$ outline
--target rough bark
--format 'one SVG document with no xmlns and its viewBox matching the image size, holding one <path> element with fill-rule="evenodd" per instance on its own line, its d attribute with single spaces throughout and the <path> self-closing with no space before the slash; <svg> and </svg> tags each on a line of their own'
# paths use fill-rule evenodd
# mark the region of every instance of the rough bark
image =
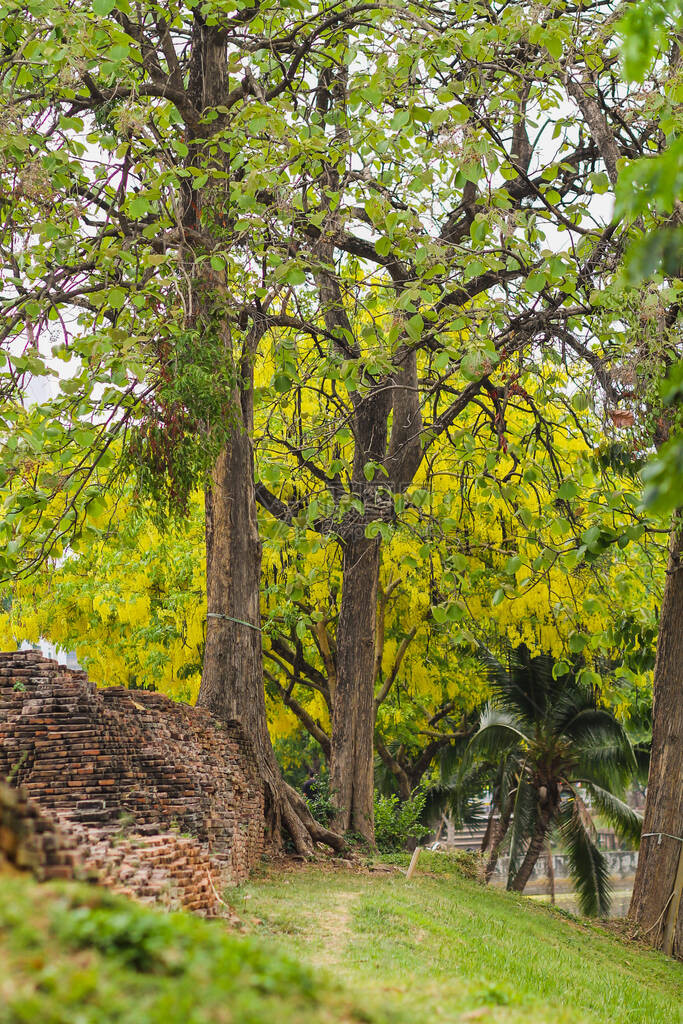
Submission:
<svg viewBox="0 0 683 1024">
<path fill-rule="evenodd" d="M 334 822 L 335 828 L 357 832 L 370 842 L 374 842 L 374 731 L 376 708 L 374 689 L 377 647 L 377 612 L 380 564 L 380 538 L 365 538 L 362 524 L 352 525 L 343 547 L 343 578 L 339 621 L 337 629 L 336 685 L 333 705 L 330 774 L 332 800 L 339 810 Z M 416 353 L 404 353 L 393 381 L 382 381 L 368 397 L 354 396 L 354 448 L 353 490 L 364 502 L 366 519 L 383 518 L 382 489 L 388 484 L 395 491 L 403 490 L 412 480 L 421 460 L 420 438 L 422 423 L 418 399 Z M 335 292 L 330 296 L 328 326 L 351 326 L 341 307 L 340 296 Z M 368 461 L 385 464 L 390 480 L 379 479 L 379 487 L 367 483 L 364 471 Z M 393 411 L 391 434 L 389 439 L 389 415 Z"/>
<path fill-rule="evenodd" d="M 527 884 L 540 855 L 543 851 L 545 845 L 550 824 L 556 814 L 556 808 L 549 804 L 540 808 L 535 830 L 527 848 L 523 861 L 513 879 L 509 880 L 507 888 L 511 891 L 523 892 Z"/>
<path fill-rule="evenodd" d="M 283 825 L 300 854 L 312 854 L 315 840 L 341 850 L 345 844 L 341 837 L 320 826 L 312 817 L 303 798 L 284 781 L 275 758 L 267 727 L 260 620 L 261 546 L 256 513 L 253 448 L 253 358 L 264 328 L 261 324 L 246 337 L 239 366 L 235 366 L 237 381 L 226 415 L 235 418 L 229 441 L 218 457 L 205 496 L 206 522 L 207 627 L 203 671 L 198 703 L 220 719 L 239 721 L 255 751 L 266 790 L 266 817 L 274 842 L 279 844 Z M 198 16 L 193 27 L 187 94 L 194 110 L 200 111 L 224 103 L 229 91 L 225 34 Z M 209 188 L 187 191 L 183 219 L 186 226 L 199 226 L 202 207 L 215 199 Z M 204 146 L 207 127 L 199 124 L 187 124 L 191 163 Z M 195 280 L 192 308 L 196 317 L 206 307 L 206 283 Z M 226 331 L 225 350 L 230 353 L 231 339 Z M 190 259 L 190 277 L 197 272 Z M 215 157 L 227 168 L 225 156 Z"/>
<path fill-rule="evenodd" d="M 343 552 L 343 578 L 340 614 L 337 636 L 337 681 L 333 711 L 330 768 L 330 787 L 332 802 L 338 810 L 332 825 L 339 831 L 353 830 L 374 843 L 374 669 L 380 550 L 379 540 L 361 537 L 346 542 Z"/>
<path fill-rule="evenodd" d="M 317 824 L 310 815 L 303 800 L 283 780 L 273 752 L 267 728 L 262 668 L 259 599 L 261 554 L 253 502 L 253 476 L 246 472 L 250 462 L 250 443 L 246 431 L 236 435 L 217 461 L 211 487 L 206 494 L 207 556 L 207 639 L 198 705 L 206 708 L 220 719 L 239 721 L 254 747 L 266 788 L 268 824 L 273 838 L 278 843 L 282 825 L 288 831 L 298 852 L 308 854 L 313 853 L 313 841 L 319 840 L 341 850 L 344 844 L 340 838 Z"/>
<path fill-rule="evenodd" d="M 260 623 L 261 544 L 258 531 L 254 487 L 253 454 L 251 439 L 251 390 L 249 386 L 240 393 L 235 391 L 234 408 L 240 411 L 229 443 L 218 457 L 206 497 L 207 628 L 202 680 L 197 703 L 220 719 L 239 721 L 254 748 L 266 789 L 268 822 L 274 841 L 279 842 L 281 825 L 288 831 L 298 852 L 307 855 L 313 853 L 313 841 L 321 841 L 337 849 L 343 849 L 343 840 L 314 821 L 301 797 L 285 783 L 277 764 L 267 730 Z"/>
<path fill-rule="evenodd" d="M 681 559 L 683 550 L 683 519 L 680 513 L 675 517 L 670 540 L 670 549 L 661 615 L 654 674 L 653 721 L 653 738 L 640 853 L 628 917 L 641 935 L 660 948 L 673 901 L 672 896 L 683 836 L 683 568 Z M 683 957 L 683 913 L 679 913 L 672 944 L 674 956 Z"/>
</svg>

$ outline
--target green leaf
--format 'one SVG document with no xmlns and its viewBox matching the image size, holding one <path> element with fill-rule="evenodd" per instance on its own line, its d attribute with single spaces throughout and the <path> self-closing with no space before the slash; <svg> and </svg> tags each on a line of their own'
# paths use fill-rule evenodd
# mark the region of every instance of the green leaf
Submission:
<svg viewBox="0 0 683 1024">
<path fill-rule="evenodd" d="M 100 495 L 95 495 L 87 502 L 87 512 L 89 516 L 98 517 L 104 513 L 106 509 L 106 503 L 104 497 Z"/>
<path fill-rule="evenodd" d="M 381 236 L 375 243 L 375 250 L 379 256 L 386 257 L 391 250 L 392 242 L 390 238 L 386 236 Z"/>
<path fill-rule="evenodd" d="M 602 172 L 593 172 L 590 176 L 594 191 L 599 194 L 603 194 L 609 191 L 610 185 L 609 179 L 606 173 Z"/>
<path fill-rule="evenodd" d="M 492 599 L 492 606 L 495 607 L 500 605 L 503 601 L 505 597 L 505 593 L 502 588 L 498 588 L 495 592 Z"/>
<path fill-rule="evenodd" d="M 523 563 L 519 555 L 516 555 L 509 558 L 506 564 L 505 569 L 506 574 L 510 575 L 514 575 L 521 567 Z"/>
<path fill-rule="evenodd" d="M 571 531 L 571 524 L 565 517 L 558 517 L 551 522 L 550 529 L 551 534 L 555 537 L 561 538 Z"/>
<path fill-rule="evenodd" d="M 98 16 L 105 16 L 111 13 L 111 11 L 116 7 L 116 0 L 93 0 L 93 12 Z"/>
<path fill-rule="evenodd" d="M 540 292 L 546 285 L 546 275 L 542 273 L 533 273 L 527 278 L 524 286 L 526 291 L 532 294 Z"/>
<path fill-rule="evenodd" d="M 561 38 L 558 35 L 547 32 L 542 40 L 544 44 L 551 56 L 558 60 L 562 57 L 563 51 L 563 43 Z"/>
<path fill-rule="evenodd" d="M 419 341 L 422 335 L 424 328 L 424 322 L 423 318 L 420 314 L 416 314 L 407 321 L 405 326 L 406 332 L 412 340 Z"/>
<path fill-rule="evenodd" d="M 464 124 L 469 120 L 471 115 L 468 107 L 463 104 L 455 104 L 449 108 L 450 118 L 451 123 L 456 124 L 454 125 Z"/>
<path fill-rule="evenodd" d="M 468 380 L 478 380 L 482 377 L 484 360 L 482 354 L 476 351 L 468 351 L 462 359 L 460 366 L 460 371 L 463 377 Z"/>
<path fill-rule="evenodd" d="M 134 196 L 127 202 L 127 212 L 134 218 L 141 218 L 148 214 L 151 208 L 150 200 L 144 196 Z"/>
<path fill-rule="evenodd" d="M 560 499 L 568 500 L 576 497 L 579 492 L 579 489 L 575 483 L 570 480 L 565 480 L 558 490 L 557 495 Z"/>
</svg>

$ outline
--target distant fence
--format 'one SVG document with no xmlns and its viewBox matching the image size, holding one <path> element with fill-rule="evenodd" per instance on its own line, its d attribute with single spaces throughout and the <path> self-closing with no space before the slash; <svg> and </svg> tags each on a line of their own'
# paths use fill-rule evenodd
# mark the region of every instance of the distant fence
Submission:
<svg viewBox="0 0 683 1024">
<path fill-rule="evenodd" d="M 635 873 L 638 860 L 638 851 L 620 851 L 610 850 L 602 852 L 607 862 L 609 873 L 612 878 L 627 878 Z M 569 877 L 569 859 L 563 855 L 553 855 L 552 859 L 555 876 L 557 879 Z M 548 876 L 548 862 L 546 856 L 540 857 L 533 870 L 531 879 L 541 879 Z M 499 858 L 494 875 L 494 879 L 499 880 L 507 878 L 509 863 L 509 856 Z"/>
</svg>

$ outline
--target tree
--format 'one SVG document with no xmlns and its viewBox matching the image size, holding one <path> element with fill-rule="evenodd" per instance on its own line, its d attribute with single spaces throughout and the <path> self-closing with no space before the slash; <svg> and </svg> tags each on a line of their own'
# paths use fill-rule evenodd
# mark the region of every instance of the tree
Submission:
<svg viewBox="0 0 683 1024">
<path fill-rule="evenodd" d="M 645 517 L 635 511 L 639 488 L 633 464 L 618 468 L 602 459 L 614 441 L 587 407 L 582 390 L 553 409 L 554 394 L 566 385 L 566 376 L 548 360 L 542 371 L 519 360 L 516 383 L 520 393 L 507 396 L 503 450 L 497 447 L 499 426 L 486 406 L 474 405 L 453 430 L 432 445 L 427 468 L 396 502 L 397 518 L 392 524 L 376 523 L 369 528 L 383 538 L 373 693 L 375 701 L 375 747 L 402 793 L 407 796 L 436 755 L 466 726 L 461 718 L 485 697 L 480 673 L 471 670 L 475 639 L 495 648 L 506 640 L 552 651 L 558 662 L 584 650 L 586 681 L 599 686 L 603 674 L 605 692 L 625 713 L 636 690 L 649 687 L 654 623 L 661 594 L 659 545 L 645 534 Z M 331 742 L 328 726 L 335 680 L 334 646 L 340 603 L 340 563 L 321 529 L 330 508 L 313 482 L 299 476 L 291 454 L 291 472 L 275 475 L 271 459 L 277 436 L 296 436 L 278 428 L 264 442 L 258 469 L 276 481 L 281 499 L 292 500 L 294 489 L 303 511 L 288 525 L 264 517 L 268 616 L 267 674 L 273 697 L 280 696 L 329 757 Z M 279 400 L 279 409 L 291 402 L 293 418 L 305 432 L 316 408 L 304 386 L 299 397 Z M 314 427 L 300 443 L 314 453 Z M 343 462 L 347 449 L 337 434 L 337 459 Z"/>
<path fill-rule="evenodd" d="M 628 918 L 655 944 L 680 955 L 683 948 L 683 917 L 676 918 L 675 880 L 681 859 L 681 836 L 683 832 L 683 797 L 679 783 L 683 761 L 682 665 L 683 575 L 681 568 L 681 522 L 680 495 L 683 482 L 683 436 L 681 425 L 680 295 L 683 252 L 680 105 L 675 102 L 681 79 L 681 9 L 678 3 L 640 1 L 625 13 L 620 26 L 625 42 L 624 76 L 628 81 L 661 81 L 667 102 L 673 100 L 667 120 L 667 140 L 656 156 L 635 161 L 621 171 L 617 185 L 617 215 L 636 219 L 638 230 L 627 254 L 626 278 L 632 284 L 649 283 L 650 295 L 656 288 L 662 299 L 650 362 L 632 396 L 657 421 L 648 446 L 655 450 L 641 474 L 646 484 L 642 505 L 656 515 L 671 516 L 668 568 L 661 610 L 654 676 L 653 737 L 641 850 Z M 612 375 L 602 373 L 602 383 L 612 384 Z"/>
<path fill-rule="evenodd" d="M 482 750 L 489 759 L 500 758 L 501 768 L 494 792 L 500 824 L 492 839 L 488 873 L 507 834 L 511 842 L 507 889 L 523 891 L 553 829 L 566 850 L 583 913 L 606 915 L 609 908 L 609 879 L 605 860 L 597 844 L 591 809 L 605 817 L 619 833 L 637 843 L 641 827 L 640 817 L 619 798 L 637 765 L 625 729 L 606 708 L 601 708 L 595 694 L 580 684 L 571 670 L 556 678 L 553 660 L 546 654 L 532 659 L 524 646 L 511 653 L 508 668 L 486 655 L 492 676 L 493 703 L 482 715 L 479 729 L 469 745 L 474 752 Z"/>
<path fill-rule="evenodd" d="M 615 60 L 604 51 L 612 13 L 598 3 L 577 12 L 551 6 L 542 17 L 506 4 L 453 10 L 387 3 L 248 7 L 227 15 L 220 4 L 133 7 L 100 0 L 94 9 L 38 2 L 27 17 L 12 7 L 3 27 L 8 50 L 6 159 L 16 184 L 2 260 L 13 278 L 3 309 L 4 337 L 14 344 L 6 379 L 13 396 L 22 391 L 23 376 L 47 371 L 38 343 L 51 323 L 64 332 L 56 351 L 77 371 L 58 402 L 28 413 L 13 405 L 19 445 L 6 453 L 15 494 L 6 533 L 35 531 L 35 559 L 79 532 L 94 507 L 112 437 L 144 425 L 142 453 L 176 501 L 211 474 L 207 491 L 208 633 L 202 702 L 229 715 L 240 705 L 263 756 L 275 807 L 290 815 L 292 795 L 278 789 L 264 734 L 257 599 L 259 548 L 253 498 L 286 524 L 304 511 L 298 496 L 276 494 L 265 480 L 251 481 L 255 373 L 267 337 L 276 339 L 280 359 L 273 390 L 283 394 L 307 382 L 299 349 L 318 353 L 314 373 L 321 419 L 301 437 L 277 435 L 334 505 L 321 528 L 338 542 L 343 565 L 331 745 L 333 789 L 342 812 L 339 822 L 372 837 L 372 722 L 381 526 L 388 527 L 435 445 L 473 402 L 483 403 L 497 427 L 496 452 L 505 446 L 504 422 L 519 357 L 543 349 L 561 359 L 572 353 L 594 365 L 595 291 L 611 278 L 626 238 L 593 201 L 615 180 L 618 160 L 660 147 L 655 114 L 643 109 L 635 90 L 618 90 Z M 65 458 L 56 484 L 34 468 L 48 452 Z M 329 438 L 345 426 L 351 435 L 340 467 Z M 18 481 L 23 472 L 39 477 L 39 494 L 30 501 Z M 554 252 L 544 246 L 548 228 L 567 242 Z M 306 835 L 297 831 L 299 849 L 311 849 Z"/>
<path fill-rule="evenodd" d="M 396 64 L 380 50 L 364 51 L 368 64 L 355 71 L 337 57 L 319 80 L 319 124 L 330 144 L 331 157 L 317 153 L 305 179 L 307 215 L 296 242 L 301 268 L 310 272 L 316 289 L 287 321 L 293 332 L 281 345 L 285 379 L 296 389 L 315 388 L 320 417 L 303 417 L 303 431 L 276 431 L 268 446 L 285 437 L 285 449 L 298 457 L 305 490 L 317 510 L 310 525 L 337 536 L 343 560 L 331 744 L 331 784 L 341 811 L 339 823 L 370 835 L 374 658 L 382 523 L 389 524 L 441 435 L 457 428 L 461 415 L 474 401 L 488 406 L 503 446 L 505 408 L 515 387 L 514 366 L 519 355 L 541 346 L 573 352 L 593 366 L 595 359 L 586 338 L 596 330 L 596 290 L 611 278 L 625 239 L 617 227 L 604 221 L 587 195 L 604 193 L 616 180 L 619 159 L 660 145 L 652 121 L 635 131 L 630 123 L 643 117 L 630 96 L 619 97 L 628 111 L 629 131 L 614 97 L 619 78 L 613 58 L 604 59 L 605 12 L 596 4 L 578 17 L 558 10 L 542 24 L 527 25 L 512 8 L 474 9 L 461 22 L 459 13 L 433 12 L 429 40 L 415 27 L 401 33 L 401 56 Z M 301 493 L 286 501 L 261 479 L 256 494 L 263 507 L 286 524 L 304 511 Z M 301 350 L 307 337 L 329 361 L 322 381 L 309 377 Z M 563 141 L 550 157 L 539 134 L 529 141 L 543 111 Z M 542 249 L 546 224 L 567 233 L 572 242 L 559 255 Z M 346 424 L 347 443 L 340 459 L 329 424 Z M 558 105 L 569 101 L 577 111 L 573 118 L 558 117 Z M 330 497 L 334 512 L 318 517 L 322 494 Z M 572 38 L 570 70 L 563 55 L 563 40 Z"/>
<path fill-rule="evenodd" d="M 303 802 L 280 778 L 268 738 L 263 690 L 259 614 L 260 550 L 255 511 L 252 451 L 253 363 L 267 324 L 265 314 L 278 289 L 237 307 L 231 290 L 238 279 L 247 295 L 259 290 L 261 278 L 249 273 L 234 212 L 255 203 L 254 175 L 269 144 L 255 123 L 266 109 L 276 123 L 296 75 L 309 72 L 306 61 L 340 31 L 366 19 L 373 6 L 346 6 L 301 14 L 248 8 L 231 18 L 209 4 L 138 8 L 105 0 L 95 5 L 34 4 L 27 17 L 11 8 L 3 24 L 8 57 L 4 70 L 7 178 L 16 184 L 3 228 L 3 268 L 14 276 L 3 306 L 3 339 L 25 345 L 10 351 L 6 379 L 10 396 L 21 395 L 24 374 L 49 374 L 37 339 L 55 321 L 63 335 L 51 353 L 75 364 L 73 378 L 61 381 L 61 398 L 26 415 L 18 405 L 7 405 L 12 419 L 33 436 L 40 487 L 34 500 L 22 505 L 37 532 L 37 559 L 79 533 L 98 495 L 96 478 L 115 437 L 143 419 L 146 463 L 181 503 L 190 483 L 207 478 L 206 509 L 208 623 L 200 703 L 218 715 L 240 719 L 260 759 L 276 833 L 281 817 L 300 852 L 310 851 L 313 838 L 341 847 L 343 840 L 314 823 Z M 51 482 L 45 470 L 46 456 L 61 452 L 64 472 Z M 27 465 L 20 434 L 9 447 L 14 467 Z M 240 69 L 242 78 L 231 88 L 230 76 Z"/>
<path fill-rule="evenodd" d="M 666 945 L 669 953 L 683 951 L 683 918 L 675 916 L 676 903 L 675 884 L 681 856 L 681 836 L 683 821 L 683 788 L 680 784 L 682 760 L 682 723 L 681 696 L 683 692 L 683 533 L 680 516 L 675 515 L 671 533 L 670 550 L 654 674 L 652 753 L 643 826 L 643 839 L 628 917 L 658 946 Z"/>
</svg>

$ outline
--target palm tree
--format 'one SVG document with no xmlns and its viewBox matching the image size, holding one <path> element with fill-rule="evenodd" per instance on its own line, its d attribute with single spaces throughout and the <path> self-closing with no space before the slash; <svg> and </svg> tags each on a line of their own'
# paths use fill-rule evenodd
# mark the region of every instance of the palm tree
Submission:
<svg viewBox="0 0 683 1024">
<path fill-rule="evenodd" d="M 493 693 L 491 701 L 481 716 L 479 729 L 469 744 L 469 752 L 499 766 L 493 798 L 498 814 L 496 828 L 489 830 L 488 878 L 504 843 L 509 845 L 510 859 L 507 888 L 522 892 L 553 831 L 567 854 L 581 910 L 587 914 L 607 914 L 610 903 L 610 887 L 606 861 L 598 846 L 593 810 L 606 819 L 620 835 L 638 845 L 642 819 L 621 798 L 638 765 L 625 730 L 608 709 L 600 706 L 595 692 L 580 683 L 574 670 L 553 678 L 553 660 L 548 654 L 532 658 L 524 645 L 511 652 L 507 669 L 487 651 L 483 656 L 489 670 Z"/>
</svg>

